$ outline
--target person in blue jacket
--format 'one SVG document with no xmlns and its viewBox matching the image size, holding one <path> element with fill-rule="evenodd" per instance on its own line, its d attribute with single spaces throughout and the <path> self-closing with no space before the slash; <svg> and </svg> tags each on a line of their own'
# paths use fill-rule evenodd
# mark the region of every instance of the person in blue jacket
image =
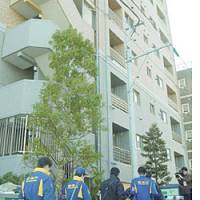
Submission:
<svg viewBox="0 0 200 200">
<path fill-rule="evenodd" d="M 155 182 L 150 179 L 146 177 L 146 169 L 143 167 L 139 167 L 138 170 L 139 177 L 132 180 L 132 181 L 130 189 L 130 196 L 135 200 L 151 200 L 153 196 L 153 198 L 157 198 L 158 194 L 158 191 L 157 193 Z"/>
<path fill-rule="evenodd" d="M 51 160 L 47 157 L 42 157 L 38 160 L 38 164 L 37 168 L 35 168 L 31 175 L 26 178 L 22 184 L 22 192 L 20 196 L 20 198 L 27 200 L 55 200 L 55 189 L 53 180 L 50 174 L 50 169 L 52 165 L 52 164 Z"/>
<path fill-rule="evenodd" d="M 158 183 L 155 182 L 152 178 L 152 174 L 149 170 L 146 175 L 146 177 L 150 179 L 152 182 L 153 180 L 154 185 L 155 183 L 156 189 L 158 193 L 157 197 L 155 198 L 152 197 L 152 199 L 157 200 L 165 200 L 165 199 L 159 186 Z"/>
<path fill-rule="evenodd" d="M 84 177 L 86 176 L 86 172 L 84 168 L 80 167 L 78 167 L 75 172 L 75 177 L 74 175 L 73 180 L 69 181 L 70 182 L 65 183 L 61 190 L 59 198 L 59 200 L 92 200 L 91 197 L 88 187 L 84 182 Z"/>
</svg>

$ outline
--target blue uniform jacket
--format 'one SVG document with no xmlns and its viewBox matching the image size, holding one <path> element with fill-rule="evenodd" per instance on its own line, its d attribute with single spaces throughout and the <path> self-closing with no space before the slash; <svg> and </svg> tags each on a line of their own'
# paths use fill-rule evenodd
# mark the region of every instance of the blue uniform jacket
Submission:
<svg viewBox="0 0 200 200">
<path fill-rule="evenodd" d="M 22 185 L 22 195 L 24 199 L 31 200 L 55 200 L 55 190 L 53 180 L 51 177 L 49 172 L 43 168 L 36 168 L 30 176 L 26 178 Z"/>
<path fill-rule="evenodd" d="M 87 186 L 84 182 L 81 177 L 75 176 L 74 176 L 73 180 L 68 182 L 69 183 L 64 184 L 63 188 L 62 188 L 60 193 L 59 200 L 92 200 L 91 197 L 89 190 Z"/>
<path fill-rule="evenodd" d="M 155 197 L 155 199 L 158 195 L 158 191 L 157 193 L 155 182 L 151 179 L 150 179 L 145 176 L 140 176 L 140 177 L 133 179 L 131 185 L 130 191 L 131 195 L 132 196 L 136 199 L 134 200 L 151 200 L 151 196 Z"/>
</svg>

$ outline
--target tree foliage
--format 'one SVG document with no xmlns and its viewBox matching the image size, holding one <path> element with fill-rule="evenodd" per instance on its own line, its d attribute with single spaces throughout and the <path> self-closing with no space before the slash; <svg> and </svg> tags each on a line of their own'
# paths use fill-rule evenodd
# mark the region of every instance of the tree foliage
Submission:
<svg viewBox="0 0 200 200">
<path fill-rule="evenodd" d="M 167 165 L 168 160 L 167 155 L 167 151 L 165 146 L 165 142 L 162 138 L 162 132 L 161 132 L 156 124 L 152 124 L 152 125 L 149 130 L 143 138 L 143 146 L 144 144 L 142 156 L 143 156 L 148 159 L 147 160 L 145 166 L 147 169 L 148 172 L 149 170 L 152 174 L 152 175 L 156 180 L 156 182 L 162 185 L 167 183 L 171 180 L 171 176 L 170 178 Z"/>
<path fill-rule="evenodd" d="M 65 31 L 59 31 L 54 34 L 51 43 L 53 50 L 50 56 L 50 62 L 49 66 L 53 71 L 53 76 L 49 78 L 41 92 L 40 98 L 40 102 L 34 105 L 33 110 L 29 118 L 29 128 L 32 132 L 33 142 L 32 149 L 33 153 L 25 155 L 25 160 L 31 161 L 41 155 L 46 155 L 52 157 L 57 164 L 58 169 L 62 169 L 63 165 L 69 162 L 73 162 L 74 167 L 79 166 L 87 167 L 94 163 L 100 158 L 99 154 L 95 152 L 95 148 L 87 142 L 86 138 L 87 138 L 89 134 L 94 134 L 94 130 L 98 129 L 101 125 L 101 98 L 96 91 L 96 78 L 97 74 L 95 58 L 95 51 L 91 43 L 83 38 L 81 34 L 71 27 Z"/>
<path fill-rule="evenodd" d="M 10 182 L 17 185 L 21 185 L 21 184 L 24 179 L 24 175 L 19 176 L 12 173 L 13 172 L 9 172 L 0 177 L 0 185 L 5 183 Z"/>
</svg>

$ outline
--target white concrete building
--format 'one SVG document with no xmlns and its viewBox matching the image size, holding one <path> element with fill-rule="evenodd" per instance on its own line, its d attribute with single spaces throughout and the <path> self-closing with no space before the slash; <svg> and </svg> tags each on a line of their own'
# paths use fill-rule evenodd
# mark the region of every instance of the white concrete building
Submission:
<svg viewBox="0 0 200 200">
<path fill-rule="evenodd" d="M 155 48 L 158 48 L 172 42 L 167 10 L 166 0 L 150 0 L 146 1 L 138 0 L 40 0 L 0 0 L 0 51 L 1 55 L 0 64 L 0 175 L 12 169 L 16 172 L 21 172 L 20 165 L 14 166 L 9 163 L 19 161 L 28 142 L 28 135 L 26 130 L 27 114 L 31 112 L 32 105 L 38 101 L 38 96 L 45 75 L 51 75 L 48 65 L 48 56 L 51 50 L 48 42 L 55 31 L 67 29 L 70 24 L 74 27 L 93 43 L 97 50 L 99 74 L 99 91 L 102 95 L 104 105 L 102 111 L 107 129 L 101 132 L 98 139 L 98 147 L 103 155 L 101 166 L 105 171 L 105 176 L 109 175 L 109 169 L 113 166 L 118 166 L 121 170 L 121 178 L 124 183 L 128 183 L 133 175 L 132 171 L 130 146 L 133 146 L 134 158 L 133 168 L 135 172 L 137 167 L 144 164 L 144 160 L 141 156 L 142 146 L 141 136 L 148 130 L 152 123 L 157 123 L 163 134 L 168 150 L 169 161 L 168 166 L 172 176 L 181 167 L 188 164 L 185 143 L 183 135 L 183 128 L 180 111 L 180 99 L 178 91 L 174 57 L 172 47 L 167 47 L 148 55 L 137 59 L 131 65 L 133 73 L 131 74 L 134 90 L 128 89 L 128 69 L 126 56 L 128 48 L 134 56 L 139 56 Z M 133 96 L 133 131 L 130 131 L 130 111 L 129 91 Z M 137 15 L 142 25 L 136 27 L 136 32 L 132 33 L 137 23 Z"/>
</svg>

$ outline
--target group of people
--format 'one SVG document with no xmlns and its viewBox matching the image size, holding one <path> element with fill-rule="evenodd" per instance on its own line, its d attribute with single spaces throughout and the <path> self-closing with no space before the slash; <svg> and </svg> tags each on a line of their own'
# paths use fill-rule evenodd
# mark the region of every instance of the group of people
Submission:
<svg viewBox="0 0 200 200">
<path fill-rule="evenodd" d="M 135 200 L 165 200 L 158 186 L 155 181 L 151 178 L 151 174 L 147 174 L 145 167 L 139 167 L 138 170 L 139 177 L 133 179 L 129 188 L 125 190 L 124 187 L 119 178 L 120 171 L 117 167 L 113 167 L 110 172 L 110 178 L 102 182 L 98 192 L 97 197 L 100 200 L 124 200 L 128 199 Z M 50 169 L 52 165 L 51 160 L 47 157 L 43 157 L 38 160 L 38 165 L 30 176 L 25 179 L 22 185 L 22 191 L 20 195 L 20 199 L 29 200 L 55 200 L 55 188 L 53 180 L 50 174 Z M 87 176 L 85 168 L 79 167 L 75 170 L 73 180 L 66 182 L 63 186 L 59 194 L 58 200 L 92 200 L 88 186 L 84 182 L 84 178 Z"/>
</svg>

